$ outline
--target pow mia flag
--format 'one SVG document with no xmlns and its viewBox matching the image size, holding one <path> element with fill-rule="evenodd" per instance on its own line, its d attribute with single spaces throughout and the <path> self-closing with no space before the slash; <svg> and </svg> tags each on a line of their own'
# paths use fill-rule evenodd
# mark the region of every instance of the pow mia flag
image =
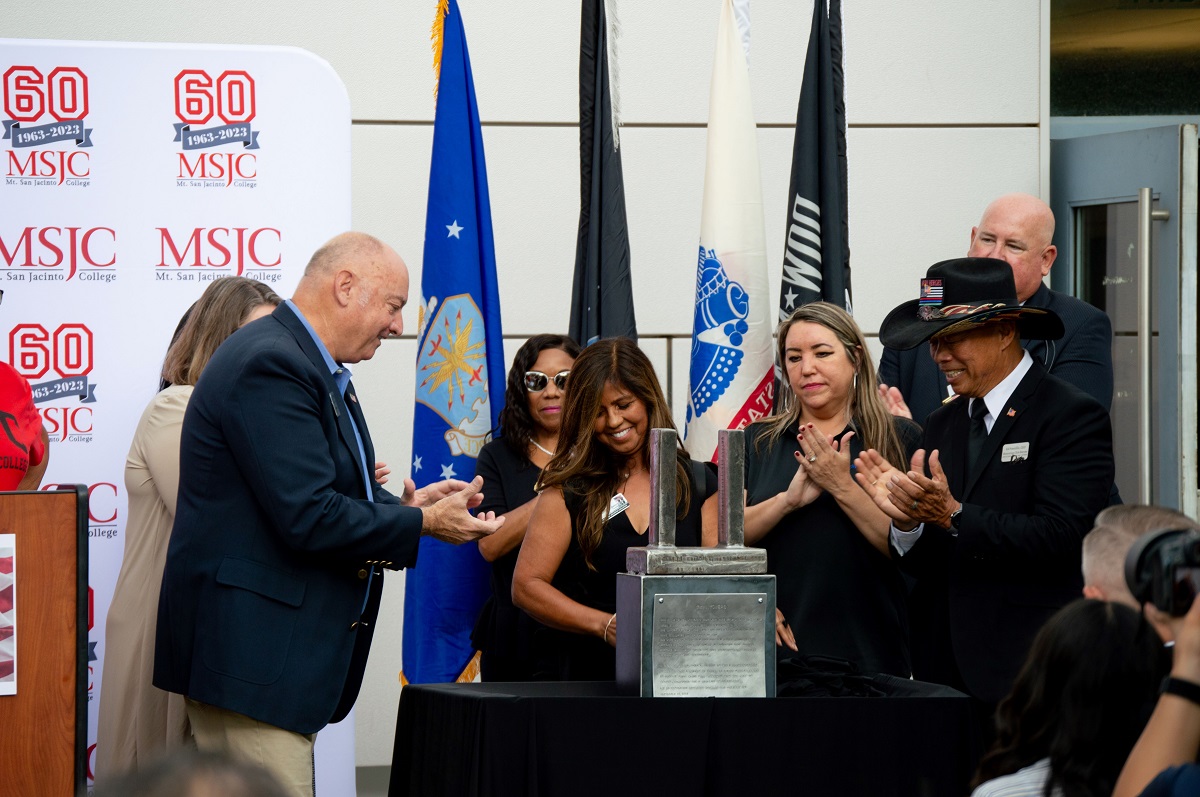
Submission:
<svg viewBox="0 0 1200 797">
<path fill-rule="evenodd" d="M 840 0 L 824 0 L 814 0 L 814 10 L 798 108 L 789 195 L 787 229 L 780 297 L 780 321 L 785 319 L 800 305 L 822 299 L 851 310 L 847 207 L 846 117 L 843 90 L 842 47 Z"/>
</svg>

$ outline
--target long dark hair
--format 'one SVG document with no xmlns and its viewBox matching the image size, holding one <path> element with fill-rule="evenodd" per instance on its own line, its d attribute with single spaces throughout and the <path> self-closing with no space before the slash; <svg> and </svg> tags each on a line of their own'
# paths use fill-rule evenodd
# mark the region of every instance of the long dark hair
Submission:
<svg viewBox="0 0 1200 797">
<path fill-rule="evenodd" d="M 996 717 L 997 739 L 980 763 L 972 787 L 1049 757 L 1052 769 L 1044 793 L 1048 796 L 1058 787 L 1065 797 L 1094 797 L 1111 794 L 1120 771 L 1152 710 L 1161 678 L 1168 668 L 1160 638 L 1137 611 L 1120 603 L 1080 599 L 1058 611 L 1039 632 L 1009 695 L 999 705 Z"/>
<path fill-rule="evenodd" d="M 668 405 L 651 362 L 630 338 L 619 337 L 599 340 L 585 348 L 575 361 L 568 381 L 557 452 L 542 472 L 539 489 L 557 486 L 581 494 L 585 510 L 577 525 L 577 539 L 588 567 L 595 570 L 590 559 L 603 537 L 604 517 L 622 479 L 622 459 L 595 439 L 594 424 L 601 409 L 603 389 L 609 383 L 627 390 L 645 405 L 648 420 L 647 431 L 656 428 L 675 428 Z M 689 458 L 681 445 L 677 453 L 677 509 L 679 517 L 683 517 L 690 502 Z M 648 464 L 648 441 L 641 453 L 643 465 Z"/>
<path fill-rule="evenodd" d="M 553 334 L 539 334 L 531 337 L 519 348 L 507 376 L 505 392 L 505 404 L 499 415 L 499 427 L 504 439 L 514 452 L 523 458 L 527 458 L 535 424 L 529 409 L 529 398 L 524 383 L 524 374 L 531 369 L 541 352 L 550 349 L 558 349 L 574 359 L 580 355 L 581 348 L 570 336 Z"/>
</svg>

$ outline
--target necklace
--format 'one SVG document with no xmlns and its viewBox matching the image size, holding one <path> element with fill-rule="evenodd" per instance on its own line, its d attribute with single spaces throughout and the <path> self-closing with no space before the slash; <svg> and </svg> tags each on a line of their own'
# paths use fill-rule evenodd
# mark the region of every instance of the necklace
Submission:
<svg viewBox="0 0 1200 797">
<path fill-rule="evenodd" d="M 542 452 L 551 457 L 555 456 L 555 452 L 547 449 L 541 445 L 535 440 L 530 439 L 534 446 Z"/>
</svg>

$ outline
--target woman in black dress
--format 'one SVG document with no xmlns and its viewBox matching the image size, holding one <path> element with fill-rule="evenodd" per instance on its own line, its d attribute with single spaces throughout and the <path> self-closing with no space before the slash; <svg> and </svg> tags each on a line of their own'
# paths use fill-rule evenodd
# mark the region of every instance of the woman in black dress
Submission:
<svg viewBox="0 0 1200 797">
<path fill-rule="evenodd" d="M 777 355 L 787 378 L 781 381 L 773 415 L 750 426 L 747 433 L 745 541 L 768 550 L 768 569 L 778 578 L 776 632 L 779 656 L 823 656 L 848 661 L 864 672 L 882 672 L 906 678 L 910 673 L 904 584 L 888 548 L 890 521 L 854 479 L 851 464 L 862 448 L 876 448 L 891 462 L 907 463 L 921 431 L 911 420 L 892 418 L 877 391 L 877 379 L 863 335 L 850 315 L 835 305 L 819 302 L 802 306 L 779 326 Z M 705 543 L 716 544 L 716 500 L 706 506 Z"/>
<path fill-rule="evenodd" d="M 481 677 L 483 681 L 526 681 L 535 675 L 529 648 L 536 623 L 512 604 L 513 571 L 537 496 L 534 488 L 541 471 L 557 450 L 566 379 L 581 348 L 568 336 L 543 334 L 531 337 L 518 350 L 508 374 L 504 407 L 499 416 L 501 436 L 481 448 L 475 469 L 487 486 L 480 510 L 504 514 L 506 521 L 499 531 L 478 541 L 479 553 L 492 564 L 492 595 L 485 604 L 471 637 L 475 647 L 481 651 Z"/>
<path fill-rule="evenodd" d="M 675 428 L 663 393 L 647 356 L 627 337 L 594 342 L 576 359 L 569 382 L 558 451 L 542 473 L 541 491 L 517 564 L 513 585 L 513 602 L 548 627 L 536 644 L 548 677 L 564 680 L 613 680 L 615 676 L 616 612 L 616 573 L 625 571 L 626 549 L 644 545 L 650 518 L 649 433 L 652 428 Z M 715 480 L 707 470 L 694 468 L 682 446 L 676 455 L 677 543 L 683 546 L 699 544 L 701 507 L 705 498 L 715 490 Z M 705 483 L 696 483 L 698 469 Z"/>
</svg>

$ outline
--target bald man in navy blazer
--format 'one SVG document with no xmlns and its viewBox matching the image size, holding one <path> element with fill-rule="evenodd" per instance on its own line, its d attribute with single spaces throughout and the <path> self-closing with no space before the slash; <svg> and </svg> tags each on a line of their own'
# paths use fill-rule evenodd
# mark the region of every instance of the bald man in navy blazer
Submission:
<svg viewBox="0 0 1200 797">
<path fill-rule="evenodd" d="M 401 499 L 387 492 L 373 478 L 374 449 L 346 364 L 371 358 L 385 337 L 400 335 L 409 282 L 406 266 L 393 250 L 370 236 L 346 232 L 313 254 L 292 300 L 236 332 L 215 353 L 195 386 L 182 427 L 177 512 L 168 550 L 159 607 L 154 685 L 186 696 L 189 719 L 199 748 L 222 750 L 269 767 L 294 795 L 312 797 L 312 746 L 317 730 L 346 716 L 357 696 L 380 602 L 384 569 L 413 566 L 423 533 L 456 544 L 490 534 L 504 521 L 487 512 L 473 518 L 467 510 L 479 503 L 481 482 L 444 482 L 416 492 L 408 479 Z"/>
<path fill-rule="evenodd" d="M 1063 321 L 1064 333 L 1057 341 L 1022 340 L 1033 359 L 1049 373 L 1073 385 L 1097 400 L 1107 410 L 1111 405 L 1113 391 L 1112 334 L 1111 321 L 1104 312 L 1072 296 L 1050 290 L 1041 280 L 1049 273 L 1058 252 L 1052 242 L 1055 221 L 1051 209 L 1040 199 L 1028 194 L 1013 193 L 999 197 L 986 208 L 978 226 L 972 228 L 968 256 L 1003 259 L 1012 267 L 1018 299 L 1023 305 L 1052 311 Z M 924 346 L 904 351 L 886 347 L 879 363 L 879 378 L 893 413 L 910 417 L 923 425 L 930 414 L 950 396 L 949 386 Z"/>
</svg>

